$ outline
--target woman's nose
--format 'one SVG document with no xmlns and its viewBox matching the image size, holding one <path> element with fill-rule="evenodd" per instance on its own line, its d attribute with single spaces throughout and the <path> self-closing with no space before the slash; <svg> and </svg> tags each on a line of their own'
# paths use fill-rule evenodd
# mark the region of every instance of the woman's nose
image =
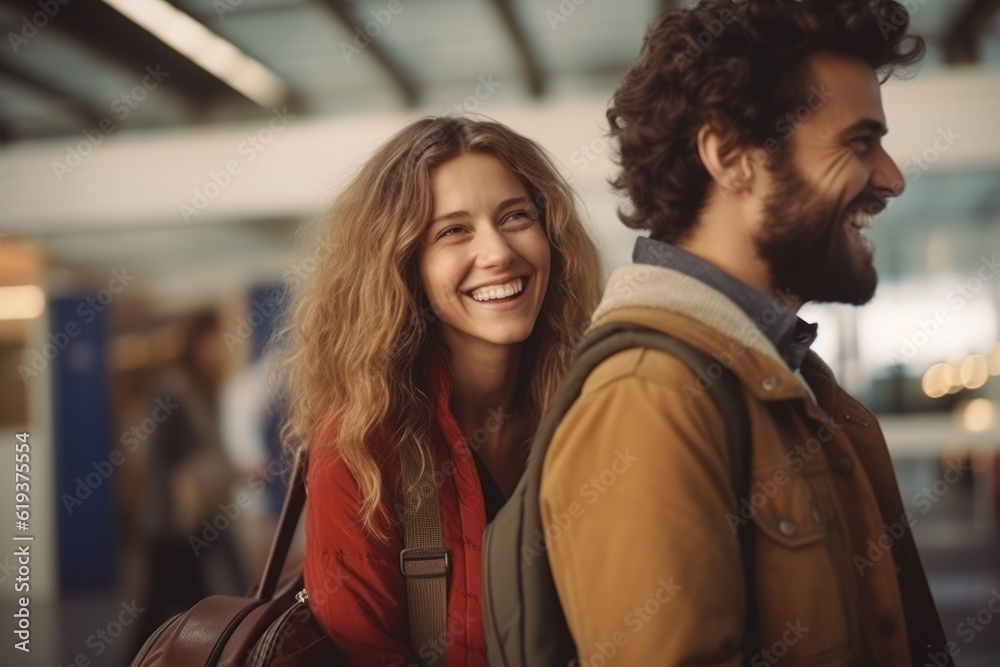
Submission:
<svg viewBox="0 0 1000 667">
<path fill-rule="evenodd" d="M 479 233 L 476 240 L 477 262 L 481 267 L 490 267 L 505 266 L 512 262 L 516 255 L 506 237 L 498 230 L 491 226 L 489 230 Z"/>
</svg>

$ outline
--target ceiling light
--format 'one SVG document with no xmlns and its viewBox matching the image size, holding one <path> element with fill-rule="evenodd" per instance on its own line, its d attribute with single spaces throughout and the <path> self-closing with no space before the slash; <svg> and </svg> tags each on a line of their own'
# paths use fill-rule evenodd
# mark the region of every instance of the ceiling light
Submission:
<svg viewBox="0 0 1000 667">
<path fill-rule="evenodd" d="M 988 370 L 991 375 L 1000 375 L 1000 341 L 993 346 L 993 347 L 988 356 Z"/>
<path fill-rule="evenodd" d="M 966 404 L 962 410 L 962 421 L 965 428 L 970 431 L 977 432 L 983 432 L 992 428 L 996 419 L 996 410 L 994 404 L 989 400 L 982 398 L 978 398 Z"/>
<path fill-rule="evenodd" d="M 281 102 L 288 95 L 288 89 L 279 76 L 232 44 L 165 0 L 105 0 L 103 1 L 183 55 L 262 107 L 268 108 Z"/>
<path fill-rule="evenodd" d="M 960 378 L 964 387 L 968 389 L 976 389 L 983 386 L 987 381 L 989 376 L 986 358 L 980 355 L 973 355 L 964 360 L 960 368 Z"/>
<path fill-rule="evenodd" d="M 922 379 L 921 385 L 924 392 L 929 398 L 939 398 L 945 395 L 950 388 L 946 376 L 949 367 L 946 364 L 940 363 L 933 366 L 927 370 Z"/>
<path fill-rule="evenodd" d="M 35 285 L 24 285 L 20 286 L 10 286 L 0 287 L 0 320 L 18 320 L 33 319 L 39 316 L 44 312 L 45 304 L 45 295 L 41 288 Z"/>
</svg>

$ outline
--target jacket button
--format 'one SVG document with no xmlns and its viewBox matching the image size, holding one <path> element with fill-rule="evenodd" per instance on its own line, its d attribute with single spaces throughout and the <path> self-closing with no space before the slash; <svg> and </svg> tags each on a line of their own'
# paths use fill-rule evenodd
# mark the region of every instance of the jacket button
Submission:
<svg viewBox="0 0 1000 667">
<path fill-rule="evenodd" d="M 768 391 L 772 391 L 778 386 L 779 382 L 777 378 L 772 376 L 767 376 L 769 377 L 764 378 L 761 384 L 764 390 Z"/>
<path fill-rule="evenodd" d="M 845 478 L 849 477 L 852 471 L 852 464 L 850 460 L 846 458 L 839 458 L 834 464 L 834 471 L 840 476 Z"/>
<path fill-rule="evenodd" d="M 892 635 L 896 628 L 895 620 L 890 616 L 885 616 L 880 619 L 878 628 L 880 633 L 886 636 Z"/>
<path fill-rule="evenodd" d="M 795 535 L 797 531 L 797 527 L 794 521 L 787 519 L 782 519 L 779 523 L 778 527 L 780 532 L 786 536 L 791 537 Z"/>
</svg>

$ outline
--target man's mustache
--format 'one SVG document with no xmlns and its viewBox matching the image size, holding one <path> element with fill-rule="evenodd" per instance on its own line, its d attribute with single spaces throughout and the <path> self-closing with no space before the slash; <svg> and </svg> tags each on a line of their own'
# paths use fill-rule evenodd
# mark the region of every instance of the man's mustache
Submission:
<svg viewBox="0 0 1000 667">
<path fill-rule="evenodd" d="M 882 196 L 877 192 L 873 190 L 861 193 L 847 209 L 849 213 L 860 211 L 868 215 L 875 216 L 884 211 L 888 204 L 887 198 Z"/>
</svg>

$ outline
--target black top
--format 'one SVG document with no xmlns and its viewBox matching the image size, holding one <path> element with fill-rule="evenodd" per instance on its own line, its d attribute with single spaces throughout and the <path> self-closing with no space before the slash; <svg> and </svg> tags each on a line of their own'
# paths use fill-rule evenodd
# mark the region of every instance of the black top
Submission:
<svg viewBox="0 0 1000 667">
<path fill-rule="evenodd" d="M 506 499 L 493 478 L 485 464 L 480 458 L 474 449 L 471 449 L 478 473 L 484 497 L 486 510 L 487 523 L 491 522 L 505 503 Z"/>
</svg>

